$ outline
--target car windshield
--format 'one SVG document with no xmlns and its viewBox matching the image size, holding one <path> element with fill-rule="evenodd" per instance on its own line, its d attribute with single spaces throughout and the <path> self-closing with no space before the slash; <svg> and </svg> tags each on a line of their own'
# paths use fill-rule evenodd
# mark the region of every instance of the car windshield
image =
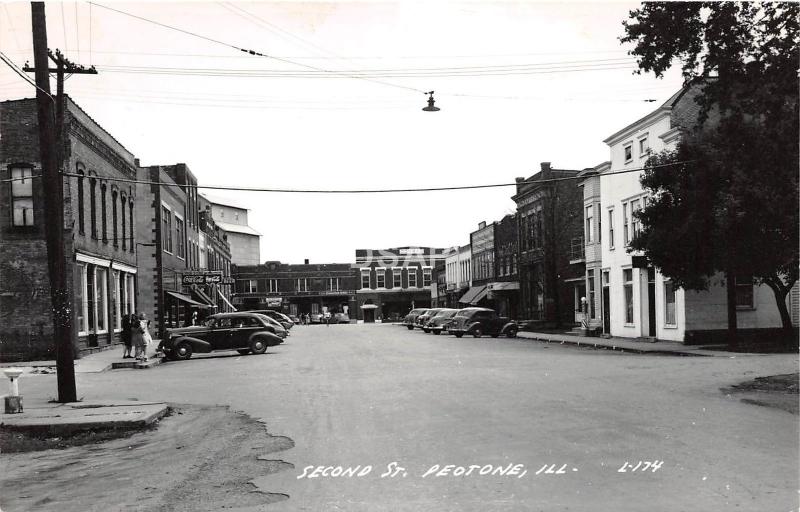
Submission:
<svg viewBox="0 0 800 512">
<path fill-rule="evenodd" d="M 473 310 L 459 310 L 455 316 L 462 317 L 467 317 L 471 316 L 474 312 Z"/>
<path fill-rule="evenodd" d="M 456 310 L 445 310 L 440 312 L 436 315 L 437 317 L 448 318 L 455 316 L 455 314 L 459 312 Z"/>
</svg>

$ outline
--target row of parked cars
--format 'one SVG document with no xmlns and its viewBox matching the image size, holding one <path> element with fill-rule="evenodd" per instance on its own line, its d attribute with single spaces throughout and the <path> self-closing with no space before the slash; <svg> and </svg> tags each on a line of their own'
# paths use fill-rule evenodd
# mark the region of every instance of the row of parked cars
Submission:
<svg viewBox="0 0 800 512">
<path fill-rule="evenodd" d="M 241 354 L 264 354 L 268 347 L 283 343 L 295 323 L 291 318 L 277 311 L 265 310 L 215 314 L 210 316 L 200 325 L 168 330 L 167 335 L 159 344 L 159 349 L 171 360 L 187 360 L 195 353 L 206 353 L 225 350 L 236 350 Z"/>
<path fill-rule="evenodd" d="M 454 335 L 460 339 L 465 333 L 477 338 L 486 335 L 496 337 L 503 335 L 510 337 L 515 337 L 519 331 L 519 327 L 517 323 L 507 317 L 499 316 L 493 309 L 476 307 L 471 307 L 462 309 L 440 308 L 422 308 L 414 309 L 407 314 L 402 323 L 410 330 L 418 328 L 427 333 L 438 335 L 444 332 Z"/>
</svg>

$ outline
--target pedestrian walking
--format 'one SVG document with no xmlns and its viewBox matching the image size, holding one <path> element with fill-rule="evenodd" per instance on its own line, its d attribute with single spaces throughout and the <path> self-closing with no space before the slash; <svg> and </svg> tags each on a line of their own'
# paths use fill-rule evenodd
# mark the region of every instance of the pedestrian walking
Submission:
<svg viewBox="0 0 800 512">
<path fill-rule="evenodd" d="M 121 321 L 122 327 L 121 335 L 120 336 L 124 346 L 123 358 L 132 358 L 131 351 L 132 353 L 132 341 L 131 320 L 132 314 L 124 314 Z"/>
</svg>

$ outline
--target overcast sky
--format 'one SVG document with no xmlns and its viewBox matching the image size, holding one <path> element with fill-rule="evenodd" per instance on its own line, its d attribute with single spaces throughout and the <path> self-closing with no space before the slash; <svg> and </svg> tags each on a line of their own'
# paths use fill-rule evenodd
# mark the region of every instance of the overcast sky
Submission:
<svg viewBox="0 0 800 512">
<path fill-rule="evenodd" d="M 582 169 L 610 159 L 603 139 L 656 108 L 681 87 L 678 72 L 658 81 L 650 75 L 633 75 L 634 62 L 618 42 L 623 22 L 634 3 L 429 2 L 267 3 L 103 3 L 99 3 L 218 41 L 212 42 L 81 2 L 47 3 L 48 46 L 63 49 L 74 62 L 97 65 L 99 75 L 75 75 L 66 82 L 67 93 L 145 165 L 185 162 L 203 185 L 316 189 L 366 189 L 433 187 L 505 183 L 534 174 L 545 160 L 560 168 Z M 443 247 L 466 244 L 480 221 L 493 222 L 514 211 L 513 186 L 469 191 L 352 195 L 285 194 L 258 192 L 208 191 L 250 207 L 250 225 L 262 233 L 261 259 L 289 262 L 352 262 L 356 248 L 385 248 L 409 245 Z M 32 58 L 29 2 L 0 5 L 0 50 L 20 66 Z M 0 99 L 34 97 L 33 89 L 5 66 L 0 71 Z M 422 112 L 428 90 L 434 90 L 439 113 Z M 226 45 L 253 50 L 281 60 L 247 55 Z M 348 77 L 356 72 L 369 80 Z"/>
</svg>

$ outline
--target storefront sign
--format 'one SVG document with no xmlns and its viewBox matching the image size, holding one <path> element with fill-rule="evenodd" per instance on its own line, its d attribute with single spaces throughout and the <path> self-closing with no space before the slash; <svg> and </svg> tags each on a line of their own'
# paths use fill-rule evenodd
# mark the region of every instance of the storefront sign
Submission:
<svg viewBox="0 0 800 512">
<path fill-rule="evenodd" d="M 182 282 L 184 285 L 199 284 L 220 284 L 223 280 L 222 271 L 207 271 L 205 272 L 187 272 L 182 274 Z"/>
<path fill-rule="evenodd" d="M 266 303 L 267 307 L 280 307 L 282 304 L 282 298 L 280 297 L 274 298 L 276 297 L 269 297 L 266 299 Z"/>
</svg>

